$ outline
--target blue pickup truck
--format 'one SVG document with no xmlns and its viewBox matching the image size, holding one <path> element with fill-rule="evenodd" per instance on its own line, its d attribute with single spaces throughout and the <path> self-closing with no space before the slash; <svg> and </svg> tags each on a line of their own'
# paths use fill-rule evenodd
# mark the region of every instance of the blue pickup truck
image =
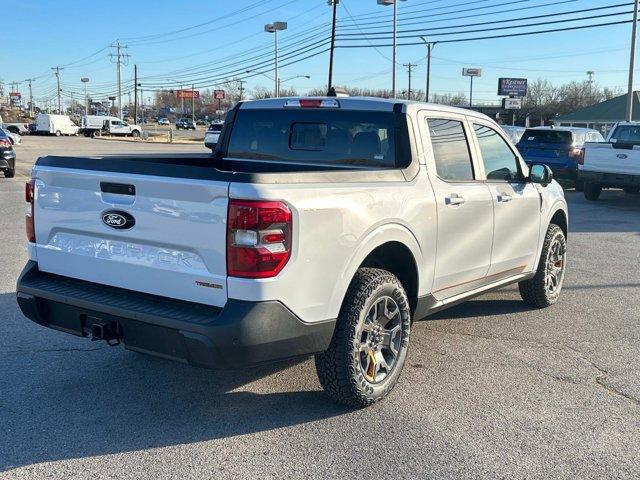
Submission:
<svg viewBox="0 0 640 480">
<path fill-rule="evenodd" d="M 553 172 L 554 178 L 568 181 L 573 183 L 577 190 L 581 190 L 582 186 L 578 179 L 578 165 L 584 162 L 584 142 L 605 142 L 601 132 L 592 129 L 568 127 L 538 127 L 526 129 L 516 146 L 527 164 L 541 163 L 549 166 Z"/>
</svg>

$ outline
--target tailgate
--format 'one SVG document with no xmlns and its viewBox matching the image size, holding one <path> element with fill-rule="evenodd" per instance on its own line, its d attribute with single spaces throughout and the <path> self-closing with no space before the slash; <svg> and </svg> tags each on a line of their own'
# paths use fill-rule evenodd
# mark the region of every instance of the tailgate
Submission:
<svg viewBox="0 0 640 480">
<path fill-rule="evenodd" d="M 640 175 L 640 146 L 636 145 L 614 145 L 610 143 L 586 143 L 584 151 L 584 164 L 581 169 L 585 171 L 634 175 Z"/>
<path fill-rule="evenodd" d="M 62 168 L 36 167 L 36 183 L 35 218 L 37 262 L 41 271 L 152 294 L 222 307 L 226 302 L 226 223 L 228 192 L 228 182 L 88 171 Z"/>
<path fill-rule="evenodd" d="M 526 161 L 545 161 L 545 163 L 552 163 L 565 164 L 569 162 L 568 148 L 566 144 L 548 144 L 528 142 L 519 146 L 519 151 Z"/>
</svg>

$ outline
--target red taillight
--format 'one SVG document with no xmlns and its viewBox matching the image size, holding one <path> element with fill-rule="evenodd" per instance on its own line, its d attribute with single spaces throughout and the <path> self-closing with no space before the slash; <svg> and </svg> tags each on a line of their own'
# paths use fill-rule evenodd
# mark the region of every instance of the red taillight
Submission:
<svg viewBox="0 0 640 480">
<path fill-rule="evenodd" d="M 0 139 L 0 147 L 9 148 L 12 146 L 11 141 L 7 139 Z"/>
<path fill-rule="evenodd" d="M 572 147 L 569 153 L 571 157 L 576 158 L 579 165 L 584 165 L 584 150 L 580 148 Z"/>
<path fill-rule="evenodd" d="M 34 212 L 35 181 L 32 177 L 25 185 L 25 200 L 28 204 L 26 213 L 25 217 L 26 223 L 26 235 L 29 242 L 35 243 Z"/>
<path fill-rule="evenodd" d="M 239 200 L 230 199 L 228 210 L 227 235 L 227 270 L 229 276 L 249 278 L 266 278 L 275 276 L 283 269 L 290 257 L 292 228 L 292 218 L 290 209 L 283 202 L 265 201 Z"/>
</svg>

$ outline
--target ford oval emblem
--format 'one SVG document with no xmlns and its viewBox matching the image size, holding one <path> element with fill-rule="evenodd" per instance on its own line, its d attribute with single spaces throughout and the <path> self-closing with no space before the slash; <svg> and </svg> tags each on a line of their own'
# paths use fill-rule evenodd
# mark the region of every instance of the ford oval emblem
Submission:
<svg viewBox="0 0 640 480">
<path fill-rule="evenodd" d="M 126 212 L 122 211 L 113 210 L 109 210 L 102 214 L 102 220 L 104 224 L 112 228 L 117 229 L 128 229 L 132 228 L 135 224 L 135 220 L 133 216 Z"/>
<path fill-rule="evenodd" d="M 621 159 L 625 159 L 629 157 L 625 154 L 616 154 L 617 158 Z"/>
</svg>

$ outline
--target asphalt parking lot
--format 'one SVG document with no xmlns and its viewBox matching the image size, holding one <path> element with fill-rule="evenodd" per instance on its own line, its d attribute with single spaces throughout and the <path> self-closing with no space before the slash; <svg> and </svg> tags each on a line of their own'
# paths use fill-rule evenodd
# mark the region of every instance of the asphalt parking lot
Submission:
<svg viewBox="0 0 640 480">
<path fill-rule="evenodd" d="M 606 190 L 598 203 L 586 202 L 581 194 L 570 191 L 569 267 L 561 302 L 552 308 L 535 312 L 524 305 L 513 287 L 486 295 L 414 325 L 409 356 L 401 381 L 388 399 L 367 409 L 354 411 L 331 403 L 321 391 L 311 359 L 242 371 L 212 372 L 126 351 L 42 328 L 22 317 L 15 302 L 15 281 L 27 258 L 24 246 L 24 181 L 36 156 L 48 153 L 90 155 L 128 151 L 206 151 L 202 145 L 161 145 L 76 138 L 25 137 L 18 149 L 17 177 L 0 181 L 0 478 L 326 478 L 332 476 L 351 478 L 636 478 L 640 469 L 640 373 L 640 197 Z"/>
</svg>

